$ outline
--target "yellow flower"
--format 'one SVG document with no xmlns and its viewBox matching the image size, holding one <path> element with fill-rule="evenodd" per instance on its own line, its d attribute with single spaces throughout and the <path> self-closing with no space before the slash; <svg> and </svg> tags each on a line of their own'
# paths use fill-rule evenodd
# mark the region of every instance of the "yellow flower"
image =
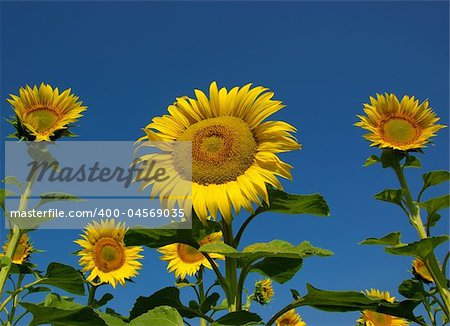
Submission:
<svg viewBox="0 0 450 326">
<path fill-rule="evenodd" d="M 295 312 L 295 308 L 285 313 L 276 320 L 276 326 L 305 326 L 307 325 L 301 318 L 299 314 Z"/>
<path fill-rule="evenodd" d="M 262 204 L 261 199 L 268 203 L 267 184 L 282 190 L 278 177 L 292 179 L 290 171 L 292 166 L 281 161 L 276 154 L 299 149 L 300 147 L 293 134 L 297 130 L 289 124 L 281 121 L 264 121 L 270 116 L 284 107 L 281 101 L 273 100 L 274 93 L 263 87 L 252 87 L 248 84 L 241 88 L 235 87 L 229 91 L 223 87 L 219 90 L 215 81 L 210 85 L 209 98 L 200 90 L 195 90 L 196 98 L 181 97 L 168 107 L 168 115 L 154 118 L 144 130 L 146 134 L 140 141 L 192 142 L 192 153 L 167 149 L 166 161 L 168 166 L 167 170 L 175 170 L 183 179 L 192 180 L 192 204 L 197 215 L 204 222 L 210 213 L 216 220 L 219 211 L 227 222 L 231 221 L 232 209 L 239 213 L 242 208 L 253 212 L 252 203 Z M 153 181 L 149 181 L 140 188 L 144 188 L 153 183 L 152 196 L 167 195 L 174 184 L 158 185 Z M 185 157 L 192 158 L 192 166 L 181 163 Z"/>
<path fill-rule="evenodd" d="M 14 255 L 12 259 L 12 263 L 21 265 L 22 264 L 27 260 L 33 250 L 33 248 L 26 233 L 23 233 L 16 248 Z M 8 241 L 3 247 L 4 254 L 5 253 L 6 253 L 9 243 Z"/>
<path fill-rule="evenodd" d="M 83 248 L 78 254 L 81 257 L 79 261 L 80 265 L 83 266 L 82 272 L 91 272 L 87 279 L 91 284 L 108 283 L 115 287 L 117 283 L 124 285 L 126 279 L 136 276 L 142 265 L 138 260 L 143 257 L 140 253 L 143 249 L 139 246 L 132 246 L 126 247 L 123 240 L 127 229 L 124 223 L 119 222 L 116 224 L 114 219 L 95 222 L 87 225 L 81 239 L 74 241 Z"/>
<path fill-rule="evenodd" d="M 428 270 L 423 261 L 419 259 L 415 259 L 413 262 L 413 272 L 415 276 L 423 280 L 428 283 L 433 282 L 435 282 L 434 281 L 431 275 Z"/>
<path fill-rule="evenodd" d="M 370 104 L 364 104 L 364 111 L 367 116 L 358 115 L 360 121 L 354 124 L 370 132 L 363 137 L 372 142 L 370 146 L 377 146 L 381 148 L 388 148 L 405 151 L 419 149 L 425 147 L 431 137 L 435 136 L 437 131 L 446 127 L 435 123 L 440 120 L 432 110 L 427 100 L 421 103 L 413 97 L 404 96 L 400 103 L 395 95 L 386 93 L 385 95 L 381 95 L 377 94 L 377 98 L 370 97 Z"/>
<path fill-rule="evenodd" d="M 274 295 L 274 291 L 272 285 L 272 280 L 268 278 L 260 281 L 257 281 L 255 285 L 255 291 L 253 297 L 254 300 L 262 305 L 268 304 L 270 302 Z"/>
<path fill-rule="evenodd" d="M 186 244 L 178 243 L 174 243 L 159 248 L 158 251 L 164 255 L 160 259 L 169 263 L 167 269 L 171 272 L 175 272 L 175 277 L 183 279 L 187 276 L 192 276 L 199 270 L 201 266 L 205 266 L 211 270 L 212 266 L 203 254 L 195 248 Z M 204 245 L 209 243 L 220 242 L 222 238 L 222 232 L 216 232 L 208 235 L 199 241 L 199 246 Z M 223 259 L 223 256 L 218 254 L 209 254 L 211 258 Z"/>
<path fill-rule="evenodd" d="M 77 97 L 71 93 L 71 89 L 67 89 L 60 94 L 58 88 L 53 89 L 50 85 L 42 83 L 39 88 L 35 86 L 32 88 L 27 85 L 25 88 L 20 88 L 18 96 L 11 94 L 8 101 L 12 106 L 16 115 L 16 120 L 10 121 L 16 129 L 15 137 L 31 141 L 52 141 L 62 136 L 68 136 L 73 135 L 68 129 L 70 124 L 76 122 L 82 115 L 80 113 L 87 109 Z"/>
<path fill-rule="evenodd" d="M 364 310 L 361 314 L 361 318 L 356 321 L 365 326 L 407 326 L 411 323 L 404 319 L 397 317 L 368 310 Z M 395 303 L 395 297 L 390 296 L 389 292 L 383 292 L 375 289 L 371 289 L 366 291 L 366 295 L 370 298 L 375 299 L 383 299 L 391 303 Z"/>
</svg>

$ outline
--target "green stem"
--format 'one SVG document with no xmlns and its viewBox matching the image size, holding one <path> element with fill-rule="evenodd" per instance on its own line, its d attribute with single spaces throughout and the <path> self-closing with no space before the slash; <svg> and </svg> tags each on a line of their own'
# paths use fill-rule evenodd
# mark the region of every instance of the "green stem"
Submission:
<svg viewBox="0 0 450 326">
<path fill-rule="evenodd" d="M 91 307 L 93 306 L 95 299 L 95 294 L 98 286 L 92 285 L 91 285 L 89 289 L 88 298 L 88 303 L 87 305 Z"/>
<path fill-rule="evenodd" d="M 8 246 L 5 255 L 7 257 L 12 261 L 19 242 L 22 234 L 22 230 L 17 225 L 13 225 L 12 235 L 8 243 Z M 33 185 L 36 177 L 36 173 L 33 173 L 30 179 L 27 183 L 26 187 L 20 198 L 19 204 L 18 211 L 23 211 L 27 209 L 28 203 L 29 198 L 31 194 Z M 3 293 L 4 287 L 10 271 L 12 262 L 3 267 L 0 272 L 0 298 L 3 298 Z"/>
<path fill-rule="evenodd" d="M 4 309 L 8 303 L 10 301 L 17 295 L 27 289 L 41 282 L 45 278 L 40 278 L 24 286 L 17 289 L 6 298 L 0 305 L 0 311 Z"/>
<path fill-rule="evenodd" d="M 236 301 L 236 310 L 238 311 L 242 310 L 242 295 L 246 277 L 250 271 L 252 266 L 251 265 L 247 265 L 247 266 L 242 267 L 237 286 Z"/>
<path fill-rule="evenodd" d="M 296 301 L 290 304 L 289 304 L 275 314 L 266 324 L 266 326 L 270 326 L 274 324 L 278 318 L 282 316 L 285 313 L 302 305 L 302 299 L 300 299 Z"/>
<path fill-rule="evenodd" d="M 409 218 L 411 223 L 418 232 L 420 239 L 428 238 L 428 236 L 422 221 L 418 204 L 414 201 L 403 172 L 403 169 L 399 163 L 393 167 L 399 181 L 405 197 L 407 207 L 409 210 Z M 450 319 L 450 293 L 447 287 L 447 283 L 446 278 L 440 267 L 434 252 L 432 252 L 424 262 L 434 281 L 444 303 L 444 312 L 448 319 Z"/>
<path fill-rule="evenodd" d="M 12 297 L 13 304 L 12 305 L 10 313 L 8 318 L 8 322 L 7 325 L 11 325 L 14 319 L 14 318 L 18 303 L 18 297 L 19 293 L 14 293 Z M 21 287 L 24 276 L 24 274 L 20 274 L 18 278 L 17 287 L 18 288 L 20 288 Z"/>
<path fill-rule="evenodd" d="M 218 281 L 224 291 L 228 301 L 231 296 L 230 293 L 228 285 L 226 280 L 221 273 L 217 266 L 215 262 L 207 253 L 203 253 L 203 254 L 210 264 L 213 270 L 216 275 Z"/>
<path fill-rule="evenodd" d="M 246 228 L 255 217 L 260 213 L 259 209 L 256 210 L 256 211 L 247 218 L 241 226 L 236 235 L 233 242 L 233 247 L 236 248 L 238 247 L 243 234 Z"/>
<path fill-rule="evenodd" d="M 237 282 L 237 262 L 235 258 L 225 257 L 226 280 L 229 288 L 230 297 L 227 303 L 228 303 L 229 311 L 235 311 L 235 306 Z M 224 240 L 225 244 L 227 244 L 234 247 L 234 241 L 232 229 L 232 225 L 227 223 L 225 220 L 222 220 L 222 227 Z"/>
<path fill-rule="evenodd" d="M 199 306 L 201 307 L 205 299 L 204 285 L 203 282 L 203 266 L 201 266 L 198 273 L 197 278 L 198 286 L 199 302 Z M 207 325 L 207 321 L 205 319 L 201 318 L 200 319 L 200 326 L 205 326 Z"/>
</svg>

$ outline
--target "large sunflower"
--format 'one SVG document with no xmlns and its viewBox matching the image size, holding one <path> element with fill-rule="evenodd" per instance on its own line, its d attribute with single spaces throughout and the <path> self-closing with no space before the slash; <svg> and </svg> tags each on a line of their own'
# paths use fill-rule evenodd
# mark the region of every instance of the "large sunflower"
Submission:
<svg viewBox="0 0 450 326">
<path fill-rule="evenodd" d="M 404 151 L 422 148 L 429 142 L 431 137 L 435 136 L 437 131 L 445 127 L 436 123 L 439 119 L 432 110 L 427 100 L 421 103 L 413 97 L 404 96 L 400 102 L 395 95 L 386 93 L 385 95 L 381 95 L 377 94 L 377 98 L 370 97 L 370 104 L 364 104 L 364 111 L 367 116 L 358 115 L 359 121 L 354 125 L 370 131 L 363 137 L 372 142 L 371 146 L 377 146 L 381 148 L 390 148 Z"/>
<path fill-rule="evenodd" d="M 180 243 L 174 243 L 159 248 L 158 251 L 164 255 L 160 259 L 169 262 L 167 269 L 171 272 L 175 272 L 175 277 L 184 279 L 188 276 L 192 276 L 199 270 L 202 265 L 210 269 L 212 268 L 210 263 L 202 253 L 195 248 L 186 244 Z M 199 241 L 199 246 L 204 245 L 209 243 L 220 242 L 222 238 L 222 232 L 216 232 L 208 235 Z M 223 259 L 223 256 L 218 254 L 210 254 L 210 258 Z"/>
<path fill-rule="evenodd" d="M 119 222 L 116 224 L 114 219 L 102 220 L 99 223 L 95 221 L 91 224 L 87 225 L 81 239 L 76 240 L 75 243 L 79 244 L 83 249 L 77 254 L 81 257 L 79 261 L 80 265 L 83 266 L 82 272 L 91 272 L 86 280 L 94 284 L 99 283 L 110 283 L 114 288 L 118 282 L 125 286 L 125 280 L 132 277 L 136 276 L 142 265 L 138 260 L 143 257 L 140 253 L 143 249 L 139 246 L 132 246 L 126 247 L 123 240 L 127 229 L 124 223 Z"/>
<path fill-rule="evenodd" d="M 276 154 L 299 149 L 300 145 L 292 134 L 297 130 L 289 124 L 281 121 L 263 121 L 284 107 L 281 101 L 273 100 L 274 93 L 261 86 L 251 88 L 251 83 L 241 88 L 235 87 L 229 91 L 224 88 L 219 89 L 214 81 L 210 86 L 209 99 L 201 90 L 195 90 L 196 98 L 181 97 L 168 107 L 169 114 L 155 118 L 144 129 L 146 135 L 139 141 L 153 141 L 192 142 L 192 151 L 174 150 L 176 146 L 168 150 L 166 156 L 160 156 L 161 162 L 165 162 L 168 171 L 174 171 L 184 179 L 192 179 L 192 202 L 194 210 L 201 220 L 205 221 L 209 213 L 216 219 L 219 211 L 226 221 L 230 222 L 233 208 L 238 214 L 242 208 L 253 212 L 252 203 L 262 204 L 261 199 L 268 203 L 267 183 L 278 189 L 283 189 L 276 176 L 292 179 L 290 171 L 292 166 L 281 161 Z M 142 189 L 153 183 L 152 197 L 170 194 L 173 184 L 157 184 L 153 181 L 143 182 Z M 184 163 L 187 157 L 192 160 L 192 166 Z"/>
<path fill-rule="evenodd" d="M 407 326 L 411 323 L 404 319 L 397 317 L 368 310 L 363 310 L 361 314 L 361 318 L 356 321 L 361 325 L 368 326 Z M 376 299 L 382 299 L 387 301 L 391 303 L 395 303 L 395 297 L 390 296 L 389 292 L 385 292 L 374 289 L 366 290 L 366 295 L 371 298 Z"/>
<path fill-rule="evenodd" d="M 15 136 L 21 139 L 33 141 L 52 141 L 64 135 L 72 135 L 68 129 L 70 124 L 76 122 L 86 108 L 76 95 L 71 94 L 71 88 L 59 93 L 58 87 L 53 89 L 50 85 L 42 83 L 39 88 L 36 85 L 32 88 L 27 85 L 25 88 L 20 88 L 18 96 L 11 94 L 8 101 L 12 106 L 16 115 L 16 120 L 9 121 L 16 127 L 16 132 Z"/>
<path fill-rule="evenodd" d="M 306 326 L 307 324 L 302 320 L 300 315 L 294 311 L 296 310 L 294 309 L 288 311 L 281 316 L 276 320 L 276 326 Z"/>
<path fill-rule="evenodd" d="M 21 236 L 21 237 L 14 253 L 14 255 L 12 259 L 12 263 L 21 265 L 22 264 L 27 260 L 33 250 L 33 247 L 29 240 L 28 234 L 24 233 Z M 9 241 L 5 243 L 3 247 L 3 251 L 6 253 L 7 250 L 9 245 Z"/>
</svg>

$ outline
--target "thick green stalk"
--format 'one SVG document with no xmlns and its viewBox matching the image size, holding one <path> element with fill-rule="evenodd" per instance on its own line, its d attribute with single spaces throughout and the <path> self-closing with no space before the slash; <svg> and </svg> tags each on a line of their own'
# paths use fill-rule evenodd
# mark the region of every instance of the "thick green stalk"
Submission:
<svg viewBox="0 0 450 326">
<path fill-rule="evenodd" d="M 203 280 L 203 266 L 201 266 L 198 273 L 197 277 L 197 281 L 199 289 L 198 288 L 199 298 L 199 306 L 203 306 L 202 305 L 205 299 L 205 294 Z M 205 319 L 201 318 L 200 319 L 200 326 L 207 326 L 207 322 Z"/>
<path fill-rule="evenodd" d="M 22 234 L 22 230 L 16 225 L 13 225 L 12 234 L 10 239 L 8 245 L 5 255 L 7 257 L 12 261 L 19 242 Z M 18 211 L 23 211 L 27 209 L 29 197 L 30 197 L 33 185 L 35 180 L 36 174 L 33 174 L 28 182 L 27 181 L 26 187 L 20 198 L 19 204 Z M 6 281 L 9 275 L 10 270 L 12 262 L 1 268 L 0 275 L 0 298 L 4 297 L 3 296 L 3 292 Z"/>
<path fill-rule="evenodd" d="M 413 199 L 401 166 L 397 164 L 394 169 L 402 189 L 405 196 L 406 204 L 409 210 L 409 218 L 411 223 L 418 232 L 420 239 L 424 239 L 428 237 L 420 213 L 420 208 L 416 202 Z M 432 252 L 424 263 L 429 271 L 444 302 L 444 312 L 448 319 L 450 319 L 450 293 L 447 287 L 446 277 L 443 273 L 436 257 L 434 253 Z"/>
<path fill-rule="evenodd" d="M 235 306 L 237 283 L 237 262 L 235 258 L 226 257 L 225 262 L 226 272 L 225 276 L 229 291 L 230 294 L 228 302 L 229 311 L 235 311 Z M 234 240 L 231 222 L 229 225 L 225 220 L 222 220 L 222 227 L 224 240 L 225 244 L 227 244 L 234 247 Z"/>
</svg>

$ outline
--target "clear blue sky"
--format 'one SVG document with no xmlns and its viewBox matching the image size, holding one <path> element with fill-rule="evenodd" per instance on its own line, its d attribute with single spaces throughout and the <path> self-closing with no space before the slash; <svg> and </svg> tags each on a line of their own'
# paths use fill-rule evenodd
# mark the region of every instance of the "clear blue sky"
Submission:
<svg viewBox="0 0 450 326">
<path fill-rule="evenodd" d="M 307 281 L 320 288 L 359 290 L 374 287 L 396 293 L 397 285 L 409 276 L 410 262 L 408 258 L 389 256 L 379 247 L 359 246 L 358 242 L 370 236 L 381 236 L 393 231 L 404 230 L 404 241 L 416 239 L 405 218 L 397 208 L 374 200 L 371 196 L 384 188 L 398 186 L 392 174 L 378 167 L 362 168 L 362 164 L 368 155 L 378 153 L 361 138 L 362 130 L 352 126 L 365 101 L 377 92 L 415 95 L 420 99 L 429 98 L 432 106 L 445 124 L 449 124 L 449 2 L 399 2 L 161 2 L 1 2 L 1 116 L 12 113 L 6 100 L 9 93 L 16 93 L 20 86 L 45 82 L 64 88 L 70 87 L 90 107 L 76 130 L 82 140 L 133 140 L 142 135 L 141 129 L 155 116 L 163 114 L 176 95 L 193 95 L 193 88 L 206 89 L 211 81 L 216 80 L 220 86 L 232 87 L 250 82 L 270 87 L 288 106 L 275 116 L 296 126 L 303 150 L 283 156 L 285 160 L 294 165 L 294 182 L 283 182 L 288 191 L 299 193 L 322 192 L 331 207 L 331 217 L 261 215 L 250 227 L 244 242 L 267 241 L 278 238 L 298 243 L 306 239 L 317 245 L 334 251 L 336 256 L 329 258 L 312 258 L 305 261 L 303 270 L 285 286 L 275 286 L 276 298 L 267 308 L 257 310 L 266 319 L 290 300 L 289 287 L 303 292 Z M 114 291 L 116 297 L 111 306 L 124 314 L 131 308 L 135 297 L 150 294 L 173 281 L 173 276 L 165 272 L 165 265 L 153 250 L 146 250 L 143 270 L 135 283 Z M 43 231 L 32 233 L 33 245 L 48 252 L 34 255 L 33 260 L 42 269 L 52 260 L 76 264 L 76 257 L 70 254 L 78 248 L 73 242 L 79 230 Z M 447 169 L 449 164 L 448 128 L 435 139 L 436 146 L 426 150 L 422 158 L 424 170 L 408 172 L 408 177 L 418 181 L 425 170 Z M 353 325 L 358 313 L 334 314 L 303 308 L 300 312 L 309 325 Z M 444 213 L 435 233 L 448 233 L 448 213 Z M 2 138 L 12 130 L 6 123 L 2 122 Z M 441 186 L 434 194 L 443 193 L 448 186 Z"/>
</svg>

